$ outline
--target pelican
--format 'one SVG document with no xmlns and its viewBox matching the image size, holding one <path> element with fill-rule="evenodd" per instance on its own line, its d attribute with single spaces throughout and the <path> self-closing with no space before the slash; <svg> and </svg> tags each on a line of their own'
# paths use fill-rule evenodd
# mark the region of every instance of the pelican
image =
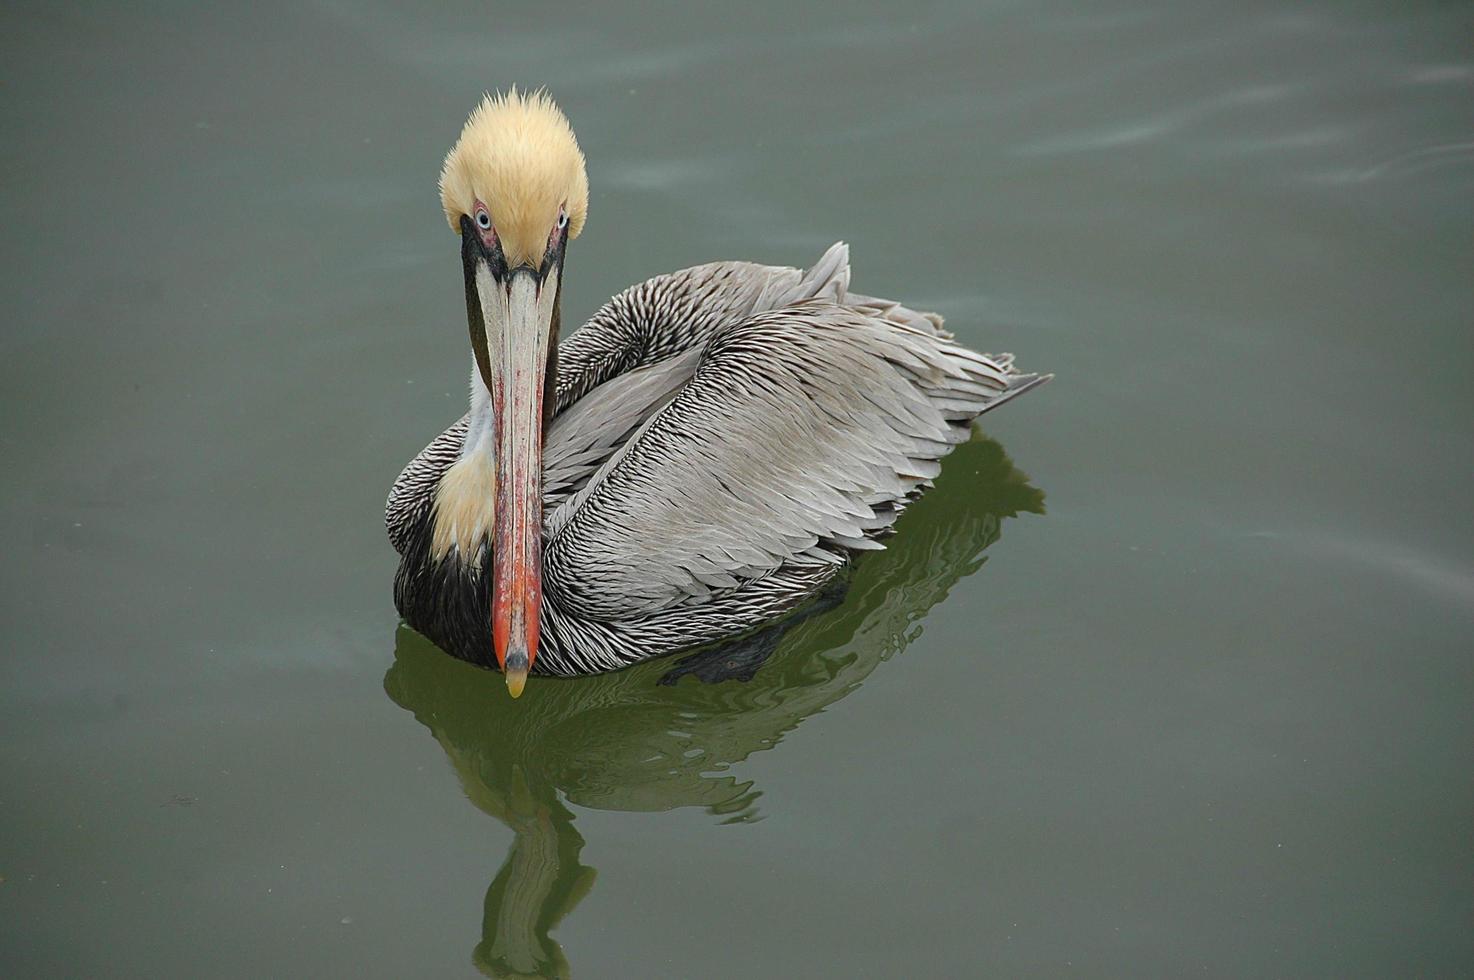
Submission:
<svg viewBox="0 0 1474 980">
<path fill-rule="evenodd" d="M 742 262 L 715 262 L 656 277 L 617 294 L 566 340 L 559 340 L 566 249 L 586 224 L 588 188 L 584 157 L 566 117 L 546 93 L 513 90 L 480 102 L 444 161 L 439 187 L 445 218 L 460 238 L 472 362 L 469 410 L 413 458 L 395 482 L 386 504 L 385 527 L 400 558 L 394 599 L 404 621 L 456 658 L 502 670 L 512 697 L 521 696 L 528 674 L 589 675 L 746 632 L 794 609 L 841 573 L 856 552 L 877 549 L 902 511 L 938 474 L 942 457 L 967 438 L 974 418 L 1052 377 L 1018 372 L 1011 355 L 983 356 L 952 342 L 939 317 L 851 291 L 847 246 L 836 243 L 807 271 Z"/>
</svg>

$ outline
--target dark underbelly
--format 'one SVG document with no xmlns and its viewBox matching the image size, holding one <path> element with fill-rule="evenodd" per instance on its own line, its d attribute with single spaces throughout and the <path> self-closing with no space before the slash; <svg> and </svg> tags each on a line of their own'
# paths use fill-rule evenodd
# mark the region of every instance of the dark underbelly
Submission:
<svg viewBox="0 0 1474 980">
<path fill-rule="evenodd" d="M 435 560 L 430 553 L 430 524 L 426 519 L 411 536 L 395 577 L 394 595 L 396 607 L 405 622 L 452 656 L 483 667 L 497 669 L 490 624 L 490 592 L 491 562 L 490 549 L 483 549 L 481 567 L 469 567 L 454 555 L 449 560 Z M 533 673 L 539 673 L 535 662 Z"/>
</svg>

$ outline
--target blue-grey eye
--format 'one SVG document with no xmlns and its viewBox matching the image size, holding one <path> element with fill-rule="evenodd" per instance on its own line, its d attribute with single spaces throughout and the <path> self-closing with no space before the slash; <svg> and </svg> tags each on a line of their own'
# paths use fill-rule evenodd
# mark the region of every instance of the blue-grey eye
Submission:
<svg viewBox="0 0 1474 980">
<path fill-rule="evenodd" d="M 569 219 L 566 210 L 560 210 L 560 213 L 557 226 L 560 230 L 566 228 Z"/>
<path fill-rule="evenodd" d="M 482 210 L 478 210 L 476 217 L 476 223 L 481 229 L 486 230 L 491 227 L 491 220 L 488 213 Z"/>
</svg>

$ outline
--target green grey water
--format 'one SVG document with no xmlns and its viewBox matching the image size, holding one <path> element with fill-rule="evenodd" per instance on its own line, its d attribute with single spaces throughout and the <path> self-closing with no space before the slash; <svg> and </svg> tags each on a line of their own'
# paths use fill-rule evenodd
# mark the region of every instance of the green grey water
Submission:
<svg viewBox="0 0 1474 980">
<path fill-rule="evenodd" d="M 1474 396 L 1474 15 L 1457 4 L 1147 2 L 800 5 L 758 2 L 699 10 L 653 5 L 7 5 L 0 15 L 0 542 L 0 976 L 37 976 L 856 976 L 1466 976 L 1474 967 Z M 1059 377 L 988 418 L 884 552 L 863 559 L 847 588 L 765 642 L 773 654 L 751 680 L 704 684 L 674 659 L 584 681 L 537 681 L 513 704 L 497 678 L 450 660 L 398 625 L 389 590 L 396 561 L 380 526 L 384 493 L 403 462 L 462 410 L 469 361 L 456 241 L 437 208 L 437 166 L 482 88 L 547 83 L 569 113 L 590 163 L 591 217 L 569 254 L 564 318 L 574 322 L 628 282 L 715 257 L 803 265 L 840 237 L 851 244 L 856 288 L 941 312 L 962 341 Z"/>
</svg>

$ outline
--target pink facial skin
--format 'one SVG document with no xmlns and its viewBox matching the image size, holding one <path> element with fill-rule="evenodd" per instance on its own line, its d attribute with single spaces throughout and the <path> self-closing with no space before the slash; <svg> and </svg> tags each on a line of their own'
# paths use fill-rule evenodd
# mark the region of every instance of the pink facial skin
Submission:
<svg viewBox="0 0 1474 980">
<path fill-rule="evenodd" d="M 497 234 L 488 209 L 481 199 L 476 199 L 472 215 L 472 220 L 475 225 L 483 245 L 489 250 L 493 248 L 497 241 Z"/>
</svg>

